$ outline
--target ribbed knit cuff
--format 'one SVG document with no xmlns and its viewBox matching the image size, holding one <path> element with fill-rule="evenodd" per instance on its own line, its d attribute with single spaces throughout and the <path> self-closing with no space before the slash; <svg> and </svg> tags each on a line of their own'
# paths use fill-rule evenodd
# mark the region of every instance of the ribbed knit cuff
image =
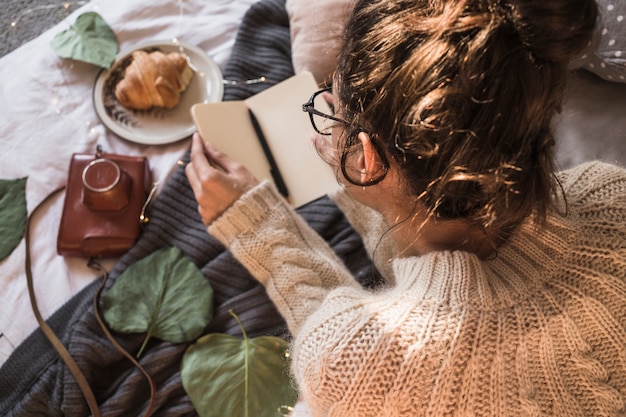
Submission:
<svg viewBox="0 0 626 417">
<path fill-rule="evenodd" d="M 269 217 L 272 211 L 279 205 L 287 204 L 285 200 L 280 196 L 274 186 L 269 181 L 265 180 L 258 185 L 247 192 L 216 220 L 208 226 L 207 231 L 221 242 L 227 247 L 241 234 L 257 230 L 262 222 Z"/>
</svg>

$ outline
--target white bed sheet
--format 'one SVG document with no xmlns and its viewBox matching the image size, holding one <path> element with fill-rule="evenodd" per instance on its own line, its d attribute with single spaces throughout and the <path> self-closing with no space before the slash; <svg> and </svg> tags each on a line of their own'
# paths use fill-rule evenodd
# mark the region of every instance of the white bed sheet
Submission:
<svg viewBox="0 0 626 417">
<path fill-rule="evenodd" d="M 65 184 L 70 156 L 76 152 L 94 152 L 98 143 L 107 151 L 131 155 L 147 155 L 154 178 L 162 186 L 176 166 L 176 162 L 189 146 L 188 139 L 167 145 L 140 145 L 119 138 L 105 128 L 96 115 L 92 101 L 92 91 L 99 69 L 91 65 L 59 58 L 49 45 L 56 34 L 68 28 L 80 14 L 89 11 L 98 12 L 117 34 L 121 52 L 146 41 L 175 39 L 202 48 L 223 69 L 229 57 L 241 18 L 255 0 L 143 0 L 123 1 L 94 0 L 74 12 L 62 22 L 0 60 L 0 180 L 27 177 L 26 197 L 29 214 L 51 192 Z M 48 317 L 73 295 L 101 274 L 88 267 L 85 259 L 60 257 L 56 252 L 56 241 L 64 196 L 62 192 L 37 213 L 31 226 L 31 249 L 33 278 L 39 306 L 44 317 Z M 13 253 L 0 264 L 0 365 L 37 326 L 28 297 L 24 265 L 25 245 L 23 240 Z M 103 262 L 109 270 L 114 264 L 115 259 Z"/>
</svg>

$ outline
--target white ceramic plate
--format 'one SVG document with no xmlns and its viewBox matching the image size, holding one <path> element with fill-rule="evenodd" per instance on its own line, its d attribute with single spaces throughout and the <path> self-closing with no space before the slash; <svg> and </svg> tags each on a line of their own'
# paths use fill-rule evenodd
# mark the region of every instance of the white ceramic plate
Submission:
<svg viewBox="0 0 626 417">
<path fill-rule="evenodd" d="M 223 97 L 223 78 L 220 68 L 205 52 L 196 47 L 179 42 L 175 44 L 167 41 L 160 41 L 141 44 L 119 55 L 109 70 L 102 71 L 96 80 L 93 97 L 95 109 L 103 124 L 114 133 L 127 140 L 138 143 L 154 145 L 171 143 L 185 138 L 191 135 L 196 129 L 190 114 L 190 107 L 196 103 L 221 101 Z M 171 110 L 155 109 L 144 111 L 134 111 L 124 108 L 117 100 L 114 95 L 115 79 L 120 77 L 125 67 L 130 60 L 130 55 L 137 50 L 147 50 L 158 49 L 165 53 L 182 50 L 186 53 L 196 70 L 188 87 L 181 95 L 179 104 Z"/>
</svg>

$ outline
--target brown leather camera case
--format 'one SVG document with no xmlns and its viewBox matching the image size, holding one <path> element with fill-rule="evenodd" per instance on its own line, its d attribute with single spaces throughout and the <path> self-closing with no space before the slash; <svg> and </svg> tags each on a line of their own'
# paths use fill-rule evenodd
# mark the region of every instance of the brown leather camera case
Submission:
<svg viewBox="0 0 626 417">
<path fill-rule="evenodd" d="M 142 226 L 140 219 L 141 212 L 151 186 L 151 175 L 148 162 L 145 157 L 139 157 L 102 153 L 97 155 L 91 154 L 74 154 L 70 162 L 64 205 L 59 230 L 57 244 L 57 252 L 62 256 L 97 257 L 116 257 L 126 252 L 134 244 L 141 233 Z M 97 158 L 107 158 L 117 163 L 124 178 L 126 187 L 129 187 L 128 204 L 120 210 L 99 210 L 91 208 L 84 202 L 83 195 L 85 189 L 82 176 L 84 168 Z"/>
</svg>

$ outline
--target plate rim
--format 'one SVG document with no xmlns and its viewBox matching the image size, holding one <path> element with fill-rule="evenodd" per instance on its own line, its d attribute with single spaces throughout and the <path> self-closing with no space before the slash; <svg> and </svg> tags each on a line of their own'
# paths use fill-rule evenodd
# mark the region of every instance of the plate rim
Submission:
<svg viewBox="0 0 626 417">
<path fill-rule="evenodd" d="M 152 145 L 160 145 L 173 143 L 190 136 L 196 129 L 193 122 L 186 128 L 177 133 L 152 140 L 145 140 L 142 138 L 135 137 L 126 130 L 121 129 L 118 123 L 111 119 L 102 105 L 104 97 L 102 92 L 102 88 L 110 72 L 114 65 L 134 52 L 138 50 L 145 49 L 152 47 L 172 47 L 176 48 L 181 47 L 186 50 L 192 51 L 193 53 L 206 59 L 206 62 L 210 67 L 216 78 L 210 78 L 217 83 L 216 101 L 222 101 L 224 92 L 223 77 L 222 70 L 207 52 L 196 46 L 181 41 L 163 40 L 154 40 L 137 43 L 117 55 L 113 63 L 110 68 L 101 70 L 98 75 L 94 84 L 92 96 L 93 106 L 98 117 L 104 126 L 110 131 L 122 139 L 139 144 Z"/>
</svg>

